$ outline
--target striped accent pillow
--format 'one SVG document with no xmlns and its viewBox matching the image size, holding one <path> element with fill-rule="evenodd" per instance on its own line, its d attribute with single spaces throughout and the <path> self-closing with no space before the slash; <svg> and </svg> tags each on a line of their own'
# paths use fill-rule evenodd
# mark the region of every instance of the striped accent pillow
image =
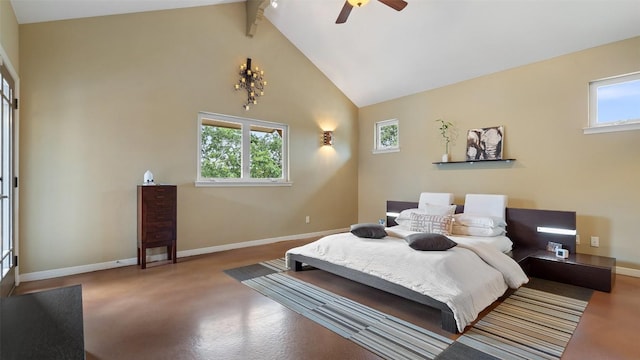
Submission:
<svg viewBox="0 0 640 360">
<path fill-rule="evenodd" d="M 411 220 L 410 231 L 433 233 L 449 236 L 451 233 L 453 217 L 449 215 L 430 215 L 418 213 L 410 213 Z"/>
</svg>

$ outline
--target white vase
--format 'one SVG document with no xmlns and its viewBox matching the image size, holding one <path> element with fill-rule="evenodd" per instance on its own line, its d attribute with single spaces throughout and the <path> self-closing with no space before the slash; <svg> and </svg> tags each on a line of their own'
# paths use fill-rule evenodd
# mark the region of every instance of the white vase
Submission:
<svg viewBox="0 0 640 360">
<path fill-rule="evenodd" d="M 449 162 L 449 155 L 450 154 L 446 153 L 442 155 L 442 160 L 440 161 L 445 162 Z"/>
</svg>

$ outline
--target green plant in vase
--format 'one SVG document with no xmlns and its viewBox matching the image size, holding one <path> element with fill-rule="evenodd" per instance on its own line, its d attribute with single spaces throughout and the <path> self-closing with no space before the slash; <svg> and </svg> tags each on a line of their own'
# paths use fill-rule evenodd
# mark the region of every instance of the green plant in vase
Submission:
<svg viewBox="0 0 640 360">
<path fill-rule="evenodd" d="M 442 162 L 448 162 L 450 158 L 449 151 L 449 144 L 453 141 L 455 133 L 453 125 L 451 122 L 440 119 L 434 120 L 440 124 L 439 129 L 440 134 L 445 144 L 445 152 L 442 156 Z"/>
</svg>

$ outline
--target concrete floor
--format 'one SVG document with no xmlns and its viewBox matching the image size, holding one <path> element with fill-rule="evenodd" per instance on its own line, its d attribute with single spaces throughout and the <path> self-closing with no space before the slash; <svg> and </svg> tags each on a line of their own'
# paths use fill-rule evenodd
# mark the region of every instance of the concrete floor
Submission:
<svg viewBox="0 0 640 360">
<path fill-rule="evenodd" d="M 17 294 L 82 283 L 85 345 L 88 360 L 125 359 L 380 359 L 376 355 L 248 288 L 221 271 L 281 257 L 287 249 L 301 245 L 313 239 L 284 242 L 179 259 L 177 265 L 166 262 L 150 263 L 145 271 L 133 266 L 53 279 L 23 283 L 17 288 Z M 612 293 L 595 292 L 564 354 L 562 359 L 637 359 L 640 353 L 640 279 L 618 275 Z M 294 273 L 299 278 L 454 339 L 458 336 L 439 329 L 439 314 L 423 306 L 318 270 Z"/>
</svg>

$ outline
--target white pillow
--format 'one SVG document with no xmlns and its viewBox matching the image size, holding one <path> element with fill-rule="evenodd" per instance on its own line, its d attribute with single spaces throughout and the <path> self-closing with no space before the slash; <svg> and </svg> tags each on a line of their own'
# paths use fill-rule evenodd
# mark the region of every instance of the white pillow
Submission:
<svg viewBox="0 0 640 360">
<path fill-rule="evenodd" d="M 506 222 L 501 218 L 493 216 L 487 216 L 468 214 L 463 213 L 454 215 L 454 219 L 457 225 L 461 225 L 477 227 L 486 228 L 502 227 L 506 227 Z"/>
<path fill-rule="evenodd" d="M 430 204 L 424 204 L 421 210 L 423 210 L 426 214 L 431 215 L 439 215 L 443 216 L 448 215 L 454 215 L 456 209 L 456 205 L 446 205 Z"/>
<path fill-rule="evenodd" d="M 425 204 L 449 205 L 453 203 L 454 197 L 453 193 L 441 193 L 421 192 L 418 203 L 418 208 L 421 209 L 423 208 Z"/>
<path fill-rule="evenodd" d="M 456 235 L 477 236 L 486 237 L 497 236 L 505 234 L 505 229 L 501 227 L 488 228 L 482 227 L 478 227 L 459 225 L 452 225 L 452 235 Z"/>
<path fill-rule="evenodd" d="M 411 214 L 416 213 L 418 214 L 443 216 L 452 215 L 455 213 L 456 205 L 448 205 L 424 204 L 422 209 L 414 208 L 402 210 L 398 216 L 395 220 L 397 224 L 408 229 L 411 225 Z"/>
<path fill-rule="evenodd" d="M 411 214 L 415 212 L 416 213 L 424 213 L 423 211 L 417 208 L 411 208 L 413 209 L 408 209 L 402 210 L 398 216 L 395 220 L 395 222 L 399 225 L 408 229 L 410 227 L 411 223 Z"/>
<path fill-rule="evenodd" d="M 465 196 L 464 213 L 470 214 L 494 216 L 502 218 L 505 218 L 507 199 L 507 195 L 485 194 L 468 194 Z"/>
</svg>

